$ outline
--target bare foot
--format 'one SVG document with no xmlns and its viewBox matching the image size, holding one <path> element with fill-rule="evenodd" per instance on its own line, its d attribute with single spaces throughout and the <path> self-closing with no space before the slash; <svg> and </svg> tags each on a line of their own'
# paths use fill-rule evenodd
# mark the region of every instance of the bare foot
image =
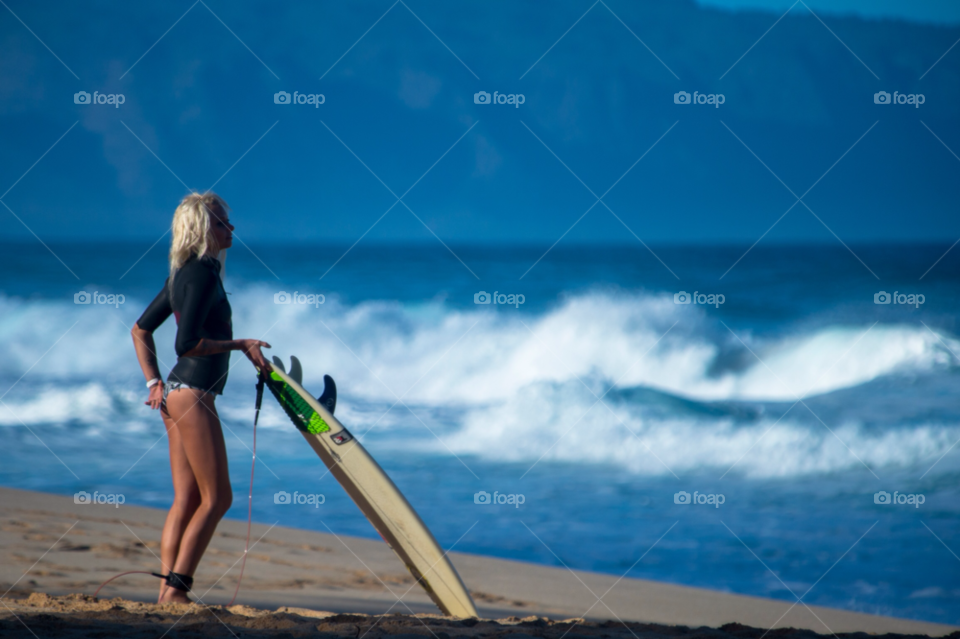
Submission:
<svg viewBox="0 0 960 639">
<path fill-rule="evenodd" d="M 158 600 L 158 603 L 193 603 L 188 597 L 186 592 L 168 586 L 165 591 Z"/>
<path fill-rule="evenodd" d="M 161 581 L 159 593 L 157 603 L 162 603 L 164 594 L 166 593 L 167 586 L 165 581 Z"/>
</svg>

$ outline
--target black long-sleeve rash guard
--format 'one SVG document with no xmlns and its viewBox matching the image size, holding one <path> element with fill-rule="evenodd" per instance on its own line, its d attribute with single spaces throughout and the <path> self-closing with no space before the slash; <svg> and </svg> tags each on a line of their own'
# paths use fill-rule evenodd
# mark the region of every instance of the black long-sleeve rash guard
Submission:
<svg viewBox="0 0 960 639">
<path fill-rule="evenodd" d="M 168 382 L 178 382 L 219 394 L 226 383 L 230 353 L 226 352 L 203 356 L 183 356 L 195 347 L 203 337 L 212 340 L 232 340 L 232 312 L 219 275 L 220 265 L 218 260 L 208 257 L 192 257 L 173 276 L 173 286 L 167 281 L 162 289 L 137 322 L 139 328 L 153 333 L 172 313 L 176 319 L 178 328 L 175 345 L 178 360 L 168 377 Z"/>
</svg>

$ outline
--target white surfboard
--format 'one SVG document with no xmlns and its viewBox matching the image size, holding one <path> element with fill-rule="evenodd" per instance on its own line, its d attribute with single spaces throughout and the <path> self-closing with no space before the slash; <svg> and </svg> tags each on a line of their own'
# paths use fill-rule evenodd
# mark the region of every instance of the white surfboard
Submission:
<svg viewBox="0 0 960 639">
<path fill-rule="evenodd" d="M 385 541 L 404 563 L 412 575 L 445 615 L 464 618 L 479 617 L 475 605 L 459 575 L 427 527 L 389 477 L 363 447 L 335 417 L 299 384 L 299 380 L 283 371 L 281 366 L 274 365 L 266 384 L 300 432 Z M 300 378 L 299 362 L 294 357 L 291 373 Z"/>
</svg>

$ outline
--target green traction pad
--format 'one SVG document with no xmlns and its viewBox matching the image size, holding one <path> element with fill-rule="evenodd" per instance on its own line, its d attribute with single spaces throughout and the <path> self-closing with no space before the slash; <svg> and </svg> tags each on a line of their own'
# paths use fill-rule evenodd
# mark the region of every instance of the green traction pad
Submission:
<svg viewBox="0 0 960 639">
<path fill-rule="evenodd" d="M 271 371 L 267 385 L 295 426 L 302 431 L 317 434 L 328 432 L 330 427 L 310 406 L 307 402 L 278 375 Z"/>
</svg>

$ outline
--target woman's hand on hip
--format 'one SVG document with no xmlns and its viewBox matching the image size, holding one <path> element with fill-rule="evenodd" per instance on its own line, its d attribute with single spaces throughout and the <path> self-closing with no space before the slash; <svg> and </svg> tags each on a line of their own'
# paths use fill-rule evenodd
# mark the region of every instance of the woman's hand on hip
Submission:
<svg viewBox="0 0 960 639">
<path fill-rule="evenodd" d="M 271 348 L 270 344 L 263 341 L 251 339 L 240 340 L 241 344 L 241 349 L 254 365 L 262 371 L 268 372 L 272 370 L 271 366 L 261 351 L 261 348 Z"/>
<path fill-rule="evenodd" d="M 152 408 L 150 409 L 159 409 L 163 399 L 164 382 L 161 380 L 150 388 L 148 400 L 144 403 Z"/>
</svg>

